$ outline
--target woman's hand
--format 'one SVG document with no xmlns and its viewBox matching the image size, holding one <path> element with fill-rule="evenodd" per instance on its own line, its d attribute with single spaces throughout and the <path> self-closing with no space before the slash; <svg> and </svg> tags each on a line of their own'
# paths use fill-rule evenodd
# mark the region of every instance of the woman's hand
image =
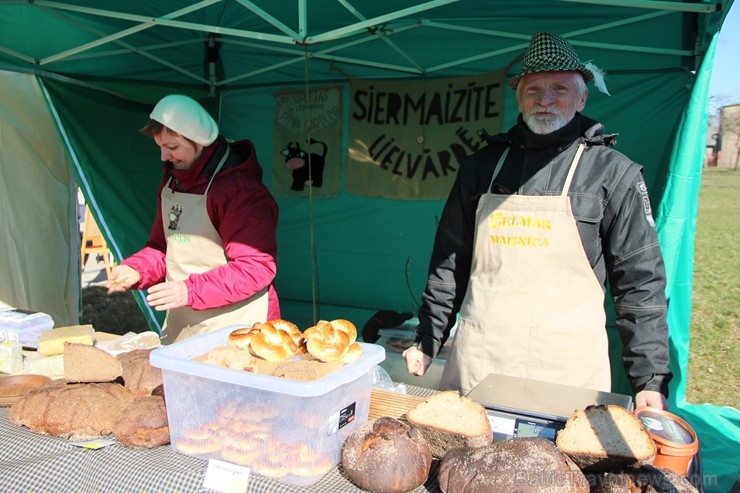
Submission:
<svg viewBox="0 0 740 493">
<path fill-rule="evenodd" d="M 413 375 L 418 376 L 423 376 L 433 360 L 432 358 L 425 354 L 415 346 L 411 346 L 402 353 L 403 356 L 406 362 L 408 372 Z"/>
<path fill-rule="evenodd" d="M 184 281 L 167 281 L 148 288 L 147 303 L 158 311 L 164 311 L 180 307 L 187 306 L 188 298 L 188 290 Z"/>
<path fill-rule="evenodd" d="M 106 286 L 108 294 L 116 292 L 123 292 L 139 282 L 141 278 L 140 274 L 134 269 L 126 265 L 117 265 L 112 269 L 107 281 L 106 282 Z"/>
</svg>

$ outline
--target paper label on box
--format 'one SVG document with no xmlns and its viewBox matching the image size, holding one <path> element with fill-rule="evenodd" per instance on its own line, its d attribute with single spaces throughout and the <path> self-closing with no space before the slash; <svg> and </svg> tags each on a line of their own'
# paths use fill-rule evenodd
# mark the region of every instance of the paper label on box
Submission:
<svg viewBox="0 0 740 493">
<path fill-rule="evenodd" d="M 328 434 L 331 435 L 335 433 L 340 429 L 354 421 L 356 416 L 356 403 L 353 403 L 329 417 L 328 428 Z"/>
<path fill-rule="evenodd" d="M 205 477 L 203 483 L 203 487 L 220 493 L 246 493 L 248 489 L 250 469 L 248 468 L 217 460 L 210 458 L 206 471 Z"/>
</svg>

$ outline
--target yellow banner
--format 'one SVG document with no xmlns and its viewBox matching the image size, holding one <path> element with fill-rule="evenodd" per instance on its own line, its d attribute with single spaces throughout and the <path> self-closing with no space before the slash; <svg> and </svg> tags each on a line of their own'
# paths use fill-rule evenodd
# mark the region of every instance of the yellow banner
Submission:
<svg viewBox="0 0 740 493">
<path fill-rule="evenodd" d="M 276 105 L 273 133 L 273 164 L 272 193 L 277 196 L 307 195 L 311 183 L 313 196 L 329 196 L 338 194 L 341 162 L 342 99 L 340 87 L 324 87 L 311 89 L 307 94 L 305 90 L 291 90 L 275 93 Z"/>
<path fill-rule="evenodd" d="M 454 181 L 461 159 L 481 147 L 478 131 L 484 129 L 490 134 L 498 133 L 502 126 L 505 79 L 505 70 L 475 76 L 426 80 L 398 80 L 388 81 L 352 80 L 351 86 L 347 175 L 347 191 L 360 195 L 400 199 L 445 199 Z"/>
</svg>

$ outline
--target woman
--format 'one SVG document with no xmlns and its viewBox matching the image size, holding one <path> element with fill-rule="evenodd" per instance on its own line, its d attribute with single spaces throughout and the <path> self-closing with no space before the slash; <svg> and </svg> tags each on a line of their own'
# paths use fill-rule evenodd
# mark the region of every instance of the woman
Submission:
<svg viewBox="0 0 740 493">
<path fill-rule="evenodd" d="M 273 283 L 276 272 L 278 208 L 272 196 L 261 183 L 262 173 L 252 142 L 246 140 L 230 143 L 220 136 L 215 122 L 200 104 L 185 95 L 168 95 L 158 102 L 142 131 L 159 146 L 165 170 L 159 188 L 158 211 L 148 241 L 142 250 L 125 259 L 113 269 L 107 282 L 108 292 L 121 292 L 127 289 L 148 289 L 147 303 L 159 311 L 167 311 L 162 337 L 163 343 L 169 343 L 234 324 L 246 324 L 280 317 L 279 303 Z"/>
</svg>

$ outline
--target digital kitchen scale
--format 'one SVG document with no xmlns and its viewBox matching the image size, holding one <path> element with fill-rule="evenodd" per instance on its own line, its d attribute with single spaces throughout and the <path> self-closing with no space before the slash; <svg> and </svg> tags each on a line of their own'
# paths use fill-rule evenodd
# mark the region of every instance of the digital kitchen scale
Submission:
<svg viewBox="0 0 740 493">
<path fill-rule="evenodd" d="M 592 405 L 601 405 L 616 404 L 633 411 L 633 402 L 631 396 L 582 388 L 536 380 L 491 373 L 466 395 L 485 407 L 494 432 L 494 441 L 520 437 L 543 437 L 554 441 L 558 430 L 564 428 L 566 420 L 577 410 Z"/>
</svg>

